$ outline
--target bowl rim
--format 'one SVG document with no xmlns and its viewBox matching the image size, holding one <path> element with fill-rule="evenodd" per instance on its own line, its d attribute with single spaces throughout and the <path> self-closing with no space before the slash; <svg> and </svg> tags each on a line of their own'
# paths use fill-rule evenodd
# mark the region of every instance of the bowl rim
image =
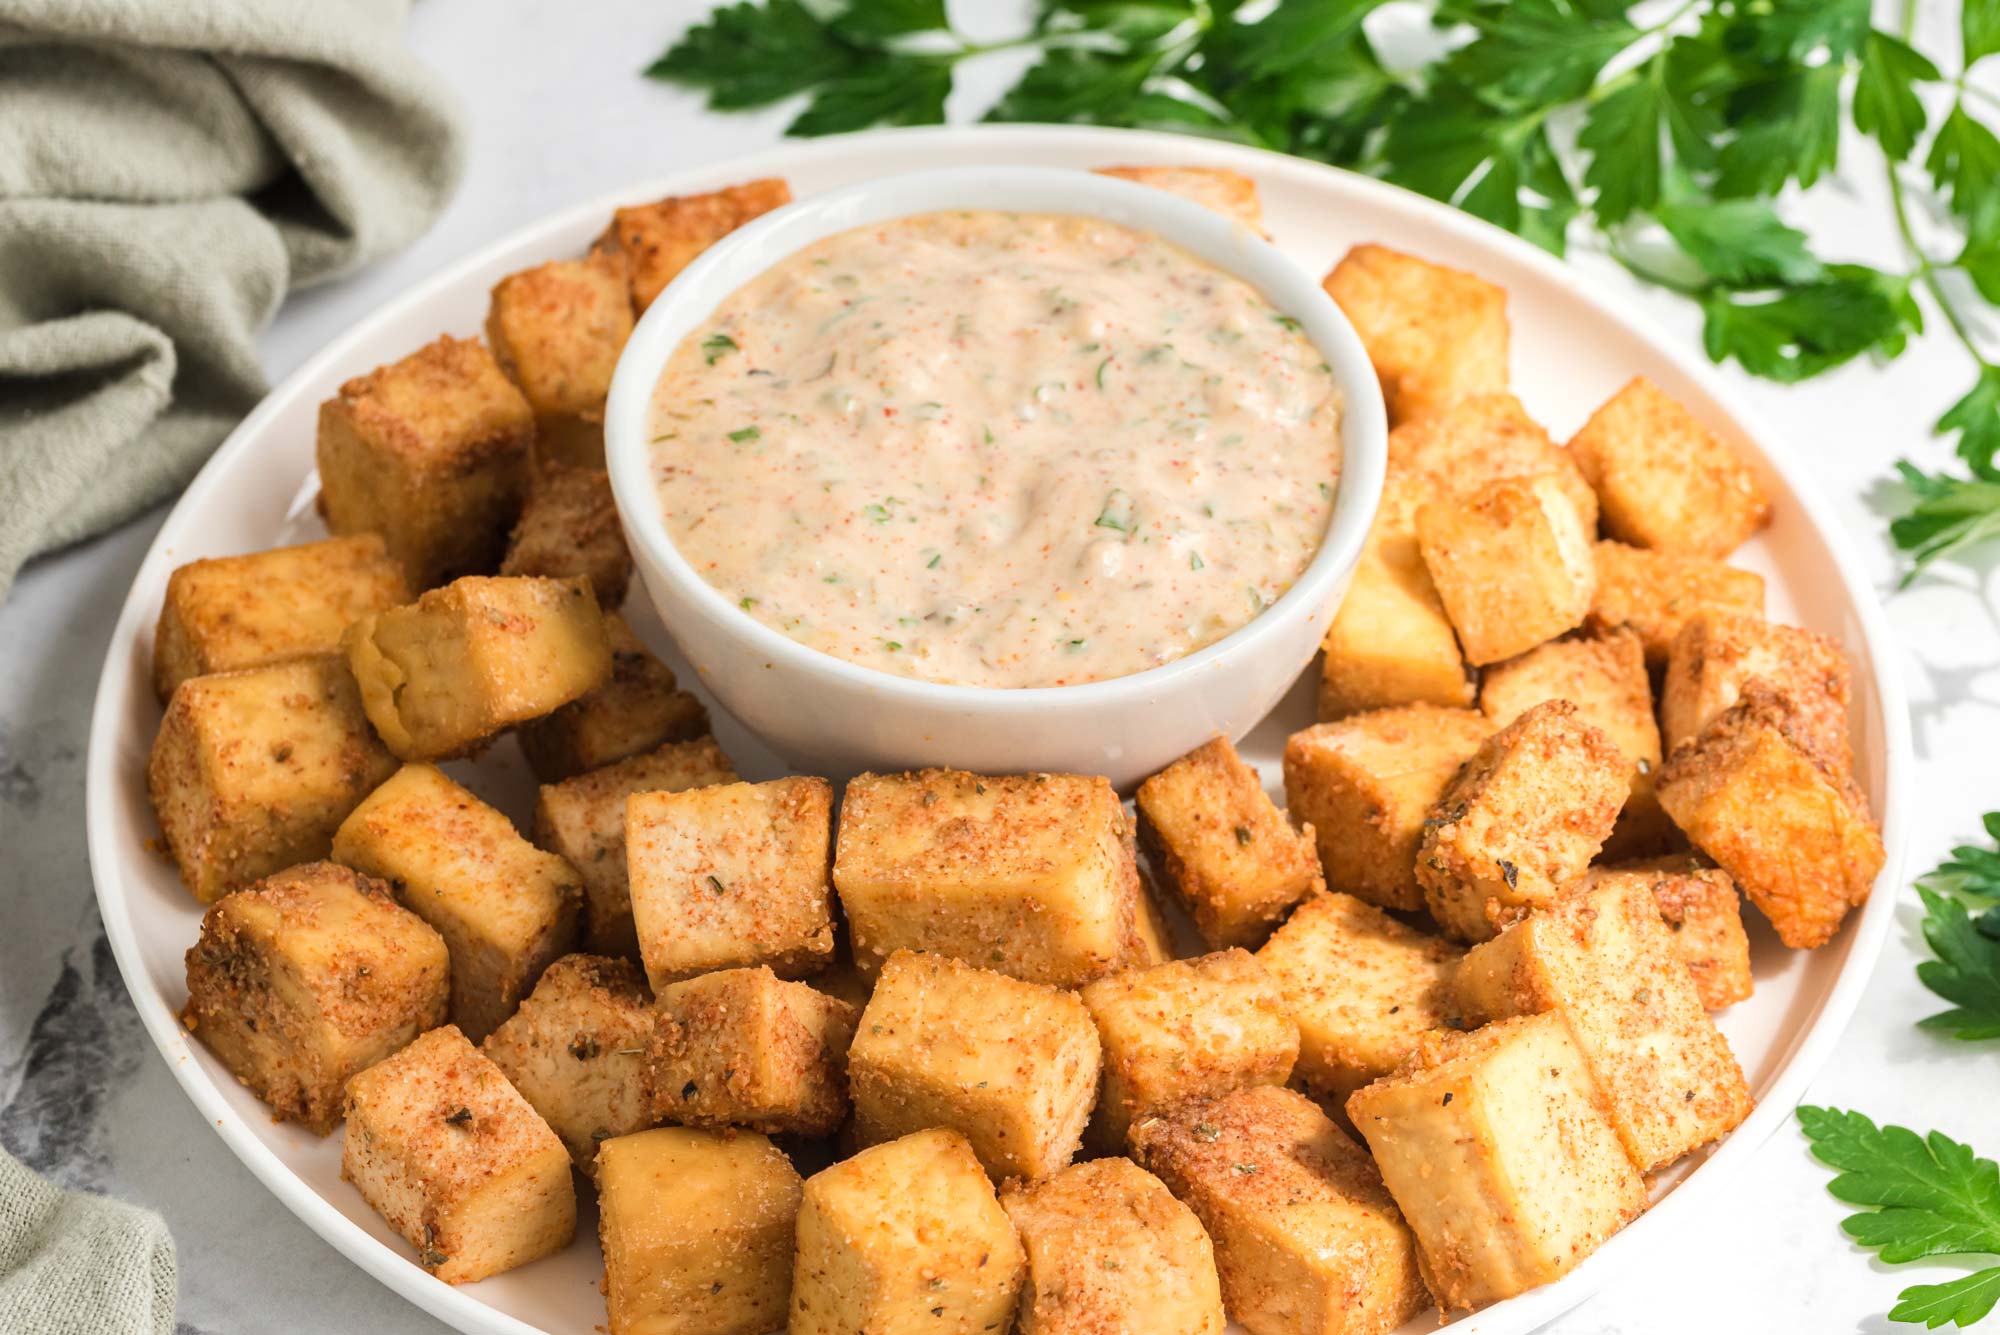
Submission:
<svg viewBox="0 0 2000 1335">
<path fill-rule="evenodd" d="M 894 697 L 901 703 L 973 717 L 1013 713 L 1021 708 L 1085 710 L 1154 699 L 1162 688 L 1257 652 L 1287 627 L 1332 607 L 1342 581 L 1357 563 L 1380 501 L 1387 465 L 1387 415 L 1378 377 L 1352 324 L 1319 283 L 1274 244 L 1241 223 L 1165 190 L 1080 169 L 1026 166 L 976 166 L 926 169 L 875 178 L 795 200 L 728 234 L 685 267 L 646 309 L 620 355 L 604 412 L 606 466 L 628 539 L 645 550 L 642 571 L 657 571 L 726 635 L 738 640 L 772 665 L 817 676 L 823 683 Z M 1292 585 L 1248 621 L 1191 653 L 1136 672 L 1067 685 L 999 687 L 940 682 L 886 672 L 807 645 L 751 616 L 695 571 L 669 535 L 653 480 L 648 423 L 655 386 L 672 354 L 730 295 L 803 248 L 841 232 L 895 219 L 963 209 L 1066 214 L 1099 219 L 1150 232 L 1245 282 L 1298 324 L 1327 362 L 1341 396 L 1340 465 L 1334 500 L 1320 545 Z"/>
</svg>

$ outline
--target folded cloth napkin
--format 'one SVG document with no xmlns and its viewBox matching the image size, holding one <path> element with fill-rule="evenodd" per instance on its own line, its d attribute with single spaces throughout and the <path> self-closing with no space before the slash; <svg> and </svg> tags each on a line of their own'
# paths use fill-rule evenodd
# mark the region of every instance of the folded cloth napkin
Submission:
<svg viewBox="0 0 2000 1335">
<path fill-rule="evenodd" d="M 400 45 L 408 0 L 0 0 L 0 599 L 25 559 L 108 528 L 178 489 L 265 390 L 253 340 L 290 287 L 337 275 L 408 242 L 431 223 L 457 185 L 464 137 L 454 100 Z"/>
<path fill-rule="evenodd" d="M 177 1284 L 174 1245 L 161 1219 L 151 1212 L 87 1194 L 58 1190 L 0 1149 L 0 1331 L 58 1335 L 173 1335 Z"/>
</svg>

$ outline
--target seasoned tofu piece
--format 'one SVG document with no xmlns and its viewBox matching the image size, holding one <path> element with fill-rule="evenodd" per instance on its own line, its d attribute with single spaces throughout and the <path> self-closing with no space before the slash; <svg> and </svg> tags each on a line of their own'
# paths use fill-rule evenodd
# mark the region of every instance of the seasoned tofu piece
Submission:
<svg viewBox="0 0 2000 1335">
<path fill-rule="evenodd" d="M 204 913 L 199 940 L 186 954 L 188 997 L 180 1022 L 281 1120 L 297 1121 L 319 1136 L 330 1133 L 342 1115 L 343 1091 L 348 1078 L 444 1022 L 450 990 L 446 944 L 429 925 L 396 904 L 385 884 L 328 862 L 298 865 L 222 898 Z"/>
<path fill-rule="evenodd" d="M 856 963 L 870 973 L 898 949 L 944 954 L 1034 982 L 1075 987 L 1127 963 L 1137 952 L 1138 882 L 1124 809 L 1107 780 L 1093 776 L 1046 774 L 988 777 L 950 769 L 893 775 L 862 774 L 846 786 L 840 813 L 832 878 L 850 927 Z"/>
<path fill-rule="evenodd" d="M 1240 758 L 1228 739 L 1218 736 L 1143 782 L 1137 791 L 1138 837 L 1150 864 L 1188 911 L 1204 941 L 1212 948 L 1256 947 L 1294 903 L 1324 886 L 1310 825 L 1297 830 L 1267 797 L 1258 774 Z"/>
<path fill-rule="evenodd" d="M 540 471 L 531 487 L 500 568 L 502 576 L 581 577 L 587 579 L 602 609 L 615 609 L 624 602 L 634 565 L 615 506 L 607 474 L 602 468 L 564 467 Z"/>
<path fill-rule="evenodd" d="M 1265 234 L 1261 205 L 1255 182 L 1242 174 L 1225 169 L 1200 166 L 1119 166 L 1093 169 L 1099 174 L 1153 187 L 1182 197 L 1233 220 L 1261 236 Z"/>
<path fill-rule="evenodd" d="M 1661 692 L 1660 713 L 1663 736 L 1669 754 L 1691 740 L 1739 699 L 1746 684 L 1755 679 L 1791 703 L 1794 723 L 1811 745 L 1837 769 L 1848 769 L 1852 764 L 1848 717 L 1851 693 L 1851 670 L 1839 643 L 1830 636 L 1753 617 L 1704 614 L 1690 619 L 1674 642 Z"/>
<path fill-rule="evenodd" d="M 1390 487 L 1385 488 L 1385 502 L 1379 517 L 1397 532 L 1414 533 L 1417 512 L 1425 501 L 1440 496 L 1466 496 L 1498 480 L 1548 476 L 1573 503 L 1586 531 L 1595 538 L 1599 509 L 1596 494 L 1573 458 L 1510 392 L 1480 394 L 1459 400 L 1440 411 L 1397 426 L 1388 440 Z"/>
<path fill-rule="evenodd" d="M 766 177 L 705 194 L 665 198 L 652 203 L 617 209 L 610 225 L 594 245 L 593 254 L 620 258 L 628 274 L 631 302 L 636 312 L 642 313 L 679 272 L 719 239 L 763 214 L 791 202 L 792 196 L 785 180 Z"/>
<path fill-rule="evenodd" d="M 1400 533 L 1372 532 L 1323 642 L 1322 675 L 1317 698 L 1317 718 L 1328 721 L 1367 711 L 1409 704 L 1462 707 L 1473 704 L 1474 690 L 1452 626 L 1422 556 L 1414 532 Z"/>
<path fill-rule="evenodd" d="M 283 868 L 326 857 L 338 826 L 371 789 L 395 771 L 396 762 L 371 731 L 352 677 L 336 654 L 188 679 L 176 688 L 151 748 L 147 788 L 156 817 L 184 884 L 204 904 Z"/>
<path fill-rule="evenodd" d="M 576 1203 L 569 1156 L 561 1141 L 491 1061 L 450 1024 L 427 1032 L 396 1054 L 355 1075 L 347 1086 L 341 1174 L 415 1251 L 422 1268 L 450 1284 L 473 1282 L 562 1250 L 574 1235 Z"/>
<path fill-rule="evenodd" d="M 1391 425 L 1426 416 L 1470 395 L 1505 390 L 1508 383 L 1508 327 L 1505 290 L 1475 276 L 1373 244 L 1353 246 L 1325 279 L 1322 285 L 1354 325 L 1380 380 Z"/>
<path fill-rule="evenodd" d="M 470 1040 L 482 1040 L 512 1014 L 550 963 L 574 948 L 581 908 L 580 877 L 566 861 L 530 845 L 499 812 L 428 764 L 405 766 L 368 796 L 340 827 L 333 839 L 333 859 L 391 884 L 405 905 L 442 934 L 451 956 L 451 1017 Z"/>
<path fill-rule="evenodd" d="M 1372 1151 L 1377 1168 L 1418 1241 L 1423 1275 L 1432 1295 L 1447 1312 L 1497 1301 L 1561 1277 L 1646 1207 L 1646 1187 L 1601 1108 L 1587 1066 L 1561 1017 L 1547 1013 L 1501 1021 L 1469 1032 L 1436 1034 L 1423 1041 L 1400 1070 L 1351 1096 L 1346 1109 Z"/>
<path fill-rule="evenodd" d="M 705 1127 L 744 1126 L 769 1134 L 788 1132 L 810 1137 L 831 1135 L 847 1116 L 849 1105 L 844 1074 L 846 1054 L 854 1034 L 857 1013 L 852 1006 L 801 983 L 779 979 L 769 968 L 721 969 L 660 989 L 647 1072 L 655 1119 Z"/>
<path fill-rule="evenodd" d="M 611 672 L 603 684 L 542 718 L 524 723 L 516 733 L 531 768 L 542 783 L 556 783 L 673 742 L 691 741 L 706 734 L 709 726 L 705 709 L 693 695 L 679 689 L 673 671 L 647 648 L 620 615 L 609 613 L 602 618 L 611 651 Z"/>
<path fill-rule="evenodd" d="M 1704 1008 L 1715 1011 L 1751 997 L 1753 988 L 1748 939 L 1742 923 L 1739 895 L 1727 872 L 1705 865 L 1690 855 L 1677 855 L 1590 869 L 1578 884 L 1579 888 L 1608 884 L 1637 884 L 1647 887 L 1682 959 L 1693 978 Z"/>
<path fill-rule="evenodd" d="M 1561 887 L 1584 872 L 1610 834 L 1629 789 L 1630 763 L 1603 731 L 1587 721 L 1572 702 L 1557 699 L 1534 706 L 1485 741 L 1432 808 L 1420 842 L 1416 866 L 1431 914 L 1448 934 L 1467 942 L 1486 940 L 1530 910 L 1553 902 Z"/>
<path fill-rule="evenodd" d="M 568 861 L 581 877 L 585 899 L 585 941 L 591 952 L 635 960 L 640 958 L 630 896 L 626 849 L 626 802 L 633 794 L 655 791 L 673 792 L 739 781 L 729 761 L 711 736 L 674 743 L 539 789 L 533 824 L 533 842 Z"/>
<path fill-rule="evenodd" d="M 1306 729 L 1289 737 L 1282 761 L 1287 804 L 1292 816 L 1315 831 L 1318 858 L 1330 885 L 1388 909 L 1418 910 L 1425 902 L 1416 874 L 1417 850 L 1430 810 L 1459 771 L 1491 733 L 1494 726 L 1482 715 L 1469 710 L 1412 705 L 1374 711 Z"/>
<path fill-rule="evenodd" d="M 1764 613 L 1764 582 L 1761 576 L 1708 558 L 1633 547 L 1613 541 L 1601 541 L 1593 548 L 1598 577 L 1589 622 L 1598 627 L 1628 626 L 1640 636 L 1649 667 L 1664 666 L 1674 641 L 1687 621 L 1704 612 L 1761 618 Z"/>
<path fill-rule="evenodd" d="M 787 1335 L 982 1335 L 1011 1329 L 1026 1270 L 1024 1251 L 968 1141 L 954 1130 L 927 1129 L 866 1150 L 807 1179 L 798 1222 Z"/>
<path fill-rule="evenodd" d="M 1015 1330 L 1021 1335 L 1223 1335 L 1226 1325 L 1213 1246 L 1197 1217 L 1154 1176 L 1126 1159 L 1113 1157 L 1073 1165 L 1033 1185 L 1010 1184 L 1000 1200 L 1021 1239 L 1027 1258 L 1027 1276 Z"/>
<path fill-rule="evenodd" d="M 462 575 L 491 572 L 500 559 L 526 490 L 535 425 L 532 409 L 481 343 L 445 336 L 405 358 L 343 383 L 337 396 L 320 405 L 316 449 L 320 485 L 319 508 L 329 530 L 337 536 L 378 533 L 414 589 L 426 589 Z"/>
<path fill-rule="evenodd" d="M 1099 1040 L 1089 1012 L 1077 994 L 1019 980 L 945 957 L 899 952 L 886 963 L 860 1020 L 847 1066 L 861 1142 L 880 1142 L 926 1127 L 945 1126 L 963 1133 L 994 1180 L 1043 1177 L 1066 1165 L 1076 1151 L 1096 1100 L 1100 1070 Z"/>
<path fill-rule="evenodd" d="M 1230 1316 L 1257 1335 L 1385 1335 L 1431 1305 L 1418 1269 L 1416 1243 L 1369 1158 L 1311 1100 L 1293 1090 L 1263 1086 L 1184 1105 L 1138 1123 L 1132 1137 L 1135 1157 L 1192 1208 L 1213 1240 L 1222 1291 Z"/>
<path fill-rule="evenodd" d="M 193 677 L 339 651 L 344 628 L 358 617 L 409 601 L 410 594 L 400 566 L 390 558 L 380 535 L 367 533 L 236 556 L 193 561 L 176 568 L 170 577 L 154 639 L 153 672 L 156 691 L 164 703 L 182 681 Z"/>
<path fill-rule="evenodd" d="M 1770 521 L 1771 505 L 1755 475 L 1737 451 L 1644 376 L 1638 376 L 1601 406 L 1572 439 L 1568 448 L 1600 497 L 1605 535 L 1641 547 L 1715 558 L 1725 557 Z"/>
<path fill-rule="evenodd" d="M 605 402 L 617 362 L 635 324 L 627 276 L 621 256 L 601 253 L 582 260 L 556 260 L 509 275 L 493 288 L 484 332 L 500 368 L 520 389 L 535 416 L 535 453 L 541 462 L 602 469 L 604 462 L 603 419 Z"/>
<path fill-rule="evenodd" d="M 1589 537 L 1576 511 L 1555 480 L 1544 476 L 1530 479 L 1502 479 L 1464 497 L 1433 500 L 1419 511 L 1419 541 L 1423 558 L 1469 662 L 1482 666 L 1512 657 L 1581 624 L 1590 608 L 1595 586 L 1595 567 Z"/>
</svg>

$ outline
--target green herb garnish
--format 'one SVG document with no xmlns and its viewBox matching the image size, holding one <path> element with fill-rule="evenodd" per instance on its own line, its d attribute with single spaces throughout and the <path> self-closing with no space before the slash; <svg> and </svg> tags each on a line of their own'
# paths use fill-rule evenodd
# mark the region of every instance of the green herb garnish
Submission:
<svg viewBox="0 0 2000 1335">
<path fill-rule="evenodd" d="M 1922 924 L 1923 936 L 1936 958 L 1918 964 L 1918 979 L 1930 990 L 1953 1004 L 1953 1008 L 1922 1020 L 1921 1026 L 1967 1041 L 2000 1039 L 2000 849 L 1961 844 L 1932 872 L 1918 880 L 1917 887 L 1926 911 Z M 2000 844 L 2000 812 L 1989 813 L 1982 819 L 1988 836 Z"/>
<path fill-rule="evenodd" d="M 739 444 L 761 438 L 761 429 L 757 426 L 753 425 L 728 432 L 728 440 Z"/>
<path fill-rule="evenodd" d="M 716 333 L 704 340 L 700 346 L 707 365 L 713 365 L 718 359 L 727 354 L 739 350 L 739 346 L 729 335 Z"/>
</svg>

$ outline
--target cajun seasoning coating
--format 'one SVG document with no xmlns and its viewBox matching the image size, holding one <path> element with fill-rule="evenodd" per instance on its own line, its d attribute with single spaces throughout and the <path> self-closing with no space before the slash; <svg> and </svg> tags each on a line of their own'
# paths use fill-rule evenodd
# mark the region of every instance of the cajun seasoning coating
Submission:
<svg viewBox="0 0 2000 1335">
<path fill-rule="evenodd" d="M 532 770 L 542 783 L 556 783 L 673 742 L 689 741 L 705 735 L 709 726 L 705 709 L 693 695 L 678 689 L 674 673 L 633 632 L 616 612 L 604 615 L 604 626 L 611 650 L 611 675 L 600 685 L 546 716 L 523 723 L 516 734 Z"/>
<path fill-rule="evenodd" d="M 1760 618 L 1764 612 L 1764 578 L 1708 558 L 1638 548 L 1603 540 L 1594 546 L 1598 578 L 1588 624 L 1601 629 L 1627 625 L 1640 636 L 1649 667 L 1666 664 L 1673 642 L 1687 622 L 1704 611 Z"/>
<path fill-rule="evenodd" d="M 646 1077 L 655 1118 L 704 1127 L 744 1126 L 770 1134 L 788 1132 L 810 1137 L 831 1135 L 849 1112 L 844 1065 L 857 1020 L 854 1007 L 801 983 L 781 980 L 767 967 L 710 972 L 659 990 Z"/>
<path fill-rule="evenodd" d="M 512 533 L 499 573 L 504 576 L 579 577 L 588 579 L 602 609 L 615 609 L 624 602 L 634 565 L 615 506 L 607 474 L 602 468 L 560 467 L 539 472 Z"/>
<path fill-rule="evenodd" d="M 1660 915 L 1673 936 L 1676 949 L 1691 973 L 1705 1009 L 1717 1010 L 1750 998 L 1753 988 L 1748 940 L 1742 923 L 1739 894 L 1727 872 L 1706 865 L 1693 855 L 1685 854 L 1591 869 L 1577 884 L 1579 888 L 1611 882 L 1643 884 L 1651 892 Z"/>
<path fill-rule="evenodd" d="M 1474 690 L 1452 626 L 1423 559 L 1414 533 L 1382 532 L 1379 511 L 1376 531 L 1372 531 L 1323 643 L 1322 676 L 1316 704 L 1317 718 L 1328 721 L 1371 710 L 1416 703 L 1459 708 L 1473 704 Z M 1410 483 L 1393 479 L 1385 485 L 1385 508 L 1392 490 L 1414 489 Z"/>
<path fill-rule="evenodd" d="M 1585 529 L 1594 537 L 1598 520 L 1598 499 L 1577 464 L 1510 392 L 1480 394 L 1457 401 L 1435 414 L 1401 424 L 1390 434 L 1388 472 L 1403 485 L 1388 500 L 1380 517 L 1386 530 L 1414 534 L 1417 511 L 1425 500 L 1441 495 L 1465 497 L 1498 480 L 1550 477 L 1573 504 Z"/>
<path fill-rule="evenodd" d="M 1352 322 L 1380 379 L 1391 425 L 1431 415 L 1463 397 L 1507 389 L 1509 332 L 1504 289 L 1469 274 L 1370 243 L 1352 248 L 1326 277 L 1322 286 Z"/>
<path fill-rule="evenodd" d="M 1255 181 L 1239 173 L 1224 169 L 1199 166 L 1116 166 L 1092 169 L 1095 174 L 1122 179 L 1175 194 L 1229 218 L 1261 236 L 1265 234 L 1261 205 Z"/>
<path fill-rule="evenodd" d="M 651 203 L 617 209 L 612 222 L 593 246 L 593 254 L 621 260 L 628 274 L 631 301 L 634 311 L 641 314 L 682 269 L 722 237 L 767 212 L 792 201 L 788 184 L 780 178 L 762 178 L 705 194 L 665 198 Z"/>
<path fill-rule="evenodd" d="M 603 410 L 617 360 L 635 324 L 623 256 L 605 253 L 580 260 L 556 260 L 508 276 L 493 288 L 485 332 L 497 363 L 522 392 L 536 418 L 535 453 L 539 462 L 603 468 Z"/>
<path fill-rule="evenodd" d="M 1756 679 L 1789 702 L 1794 725 L 1831 767 L 1845 771 L 1852 765 L 1848 720 L 1852 672 L 1838 641 L 1826 635 L 1753 617 L 1705 614 L 1690 618 L 1674 642 L 1661 692 L 1661 730 L 1669 753 L 1691 740 L 1739 699 L 1746 684 Z"/>
<path fill-rule="evenodd" d="M 1423 559 L 1470 663 L 1483 666 L 1516 655 L 1581 624 L 1591 605 L 1596 576 L 1589 536 L 1574 507 L 1552 476 L 1501 480 L 1463 497 L 1431 501 L 1418 512 L 1418 538 Z"/>
</svg>

